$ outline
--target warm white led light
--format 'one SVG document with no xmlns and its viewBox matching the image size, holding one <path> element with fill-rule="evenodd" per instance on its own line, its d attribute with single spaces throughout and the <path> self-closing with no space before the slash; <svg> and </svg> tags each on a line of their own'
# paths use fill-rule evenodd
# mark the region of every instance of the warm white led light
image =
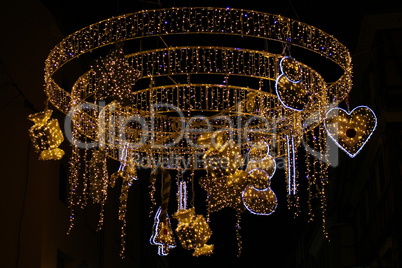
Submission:
<svg viewBox="0 0 402 268">
<path fill-rule="evenodd" d="M 326 118 L 324 122 L 328 134 L 335 143 L 352 158 L 356 156 L 361 151 L 363 147 L 370 138 L 377 126 L 377 118 L 374 112 L 368 106 L 359 106 L 348 112 L 341 108 L 336 107 L 329 110 L 326 114 Z"/>
</svg>

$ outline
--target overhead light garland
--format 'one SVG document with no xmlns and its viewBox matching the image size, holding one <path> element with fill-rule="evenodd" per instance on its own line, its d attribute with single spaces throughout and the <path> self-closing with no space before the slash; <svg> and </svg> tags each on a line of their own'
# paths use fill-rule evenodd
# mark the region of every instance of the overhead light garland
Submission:
<svg viewBox="0 0 402 268">
<path fill-rule="evenodd" d="M 359 106 L 350 112 L 334 107 L 345 99 L 352 87 L 352 66 L 349 51 L 334 37 L 310 25 L 281 16 L 241 9 L 200 7 L 146 10 L 107 19 L 84 28 L 65 38 L 50 52 L 45 65 L 45 91 L 52 105 L 68 115 L 65 125 L 65 134 L 72 144 L 69 205 L 71 210 L 71 228 L 74 221 L 74 212 L 77 206 L 84 207 L 90 200 L 101 205 L 99 229 L 102 225 L 108 188 L 117 186 L 116 181 L 121 178 L 119 217 L 122 228 L 122 257 L 124 252 L 127 202 L 130 188 L 135 186 L 138 168 L 150 169 L 150 199 L 156 210 L 150 243 L 158 247 L 158 254 L 166 255 L 176 247 L 176 236 L 184 249 L 194 250 L 193 256 L 213 254 L 213 244 L 208 244 L 213 232 L 209 226 L 210 214 L 227 207 L 233 208 L 237 213 L 236 230 L 240 254 L 240 215 L 246 212 L 259 215 L 271 215 L 279 204 L 271 184 L 277 168 L 284 168 L 289 208 L 295 208 L 295 214 L 299 213 L 298 186 L 303 179 L 307 181 L 309 215 L 313 218 L 314 212 L 311 204 L 315 188 L 320 199 L 322 220 L 325 234 L 326 186 L 328 180 L 329 152 L 325 150 L 328 137 L 332 138 L 340 148 L 353 157 L 360 151 L 375 129 L 377 122 L 373 111 L 366 106 Z M 52 157 L 40 156 L 44 159 L 59 159 L 62 153 L 56 149 L 62 140 L 56 124 L 48 125 L 49 112 L 45 111 L 43 115 L 29 117 L 36 123 L 29 131 L 38 151 L 52 151 Z M 78 78 L 71 89 L 64 89 L 55 81 L 55 74 L 67 63 L 89 53 L 95 58 L 92 65 Z M 294 46 L 303 51 L 303 59 L 310 54 L 318 54 L 343 72 L 336 81 L 326 82 L 319 72 L 298 60 L 297 50 L 292 56 Z M 207 215 L 197 214 L 193 191 L 191 206 L 187 206 L 187 184 L 193 188 L 199 184 L 205 190 Z M 175 180 L 178 186 L 177 210 L 170 219 L 169 197 Z M 304 145 L 306 154 L 303 163 L 306 167 L 305 178 L 300 175 L 297 166 L 301 164 L 299 152 Z M 120 167 L 109 174 L 107 163 L 109 158 L 120 162 Z M 103 47 L 111 47 L 105 56 Z M 310 151 L 318 152 L 321 156 L 311 155 Z M 278 45 L 282 46 L 281 53 L 277 52 Z M 156 185 L 160 180 L 162 187 Z"/>
</svg>

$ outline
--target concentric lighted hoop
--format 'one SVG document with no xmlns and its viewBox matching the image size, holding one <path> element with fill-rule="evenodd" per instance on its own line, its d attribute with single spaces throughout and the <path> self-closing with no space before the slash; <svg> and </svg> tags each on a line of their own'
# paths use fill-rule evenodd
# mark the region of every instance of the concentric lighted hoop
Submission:
<svg viewBox="0 0 402 268">
<path fill-rule="evenodd" d="M 127 42 L 127 49 L 131 54 L 125 55 L 129 65 L 140 72 L 139 82 L 152 80 L 149 86 L 140 90 L 134 85 L 130 107 L 122 107 L 125 113 L 129 111 L 137 113 L 147 120 L 154 115 L 150 109 L 153 104 L 166 103 L 177 106 L 187 115 L 186 120 L 191 120 L 192 115 L 200 114 L 209 120 L 215 116 L 242 116 L 245 120 L 256 115 L 268 122 L 275 120 L 275 138 L 271 130 L 256 136 L 250 140 L 243 137 L 240 144 L 264 139 L 276 151 L 277 156 L 286 155 L 285 136 L 291 134 L 297 140 L 304 130 L 301 122 L 330 103 L 341 102 L 351 88 L 351 60 L 348 50 L 332 36 L 312 26 L 285 17 L 260 12 L 237 9 L 199 7 L 197 8 L 174 8 L 142 11 L 112 18 L 96 23 L 82 29 L 67 37 L 53 49 L 46 60 L 45 71 L 46 93 L 51 103 L 57 108 L 66 113 L 74 106 L 87 102 L 97 105 L 98 101 L 93 98 L 96 79 L 91 70 L 83 74 L 77 81 L 71 91 L 63 89 L 55 82 L 53 75 L 67 63 L 85 54 L 116 43 Z M 242 48 L 241 42 L 233 47 L 215 46 L 197 46 L 196 40 L 216 40 L 215 36 L 231 36 L 240 40 L 244 38 L 277 42 L 298 47 L 317 54 L 338 65 L 344 72 L 333 84 L 326 81 L 315 70 L 300 62 L 300 68 L 312 101 L 301 111 L 284 108 L 274 93 L 273 85 L 280 74 L 279 62 L 285 56 L 257 49 Z M 72 122 L 79 133 L 96 141 L 99 135 L 97 131 L 99 111 L 95 109 L 83 110 Z M 162 155 L 185 154 L 191 155 L 201 150 L 190 148 L 184 143 L 163 150 L 155 149 L 148 143 L 132 152 L 141 154 L 158 153 Z M 155 137 L 163 144 L 165 138 L 178 132 L 170 127 L 177 118 L 168 113 L 158 113 L 157 118 L 164 122 L 161 128 L 154 130 Z M 169 38 L 166 48 L 135 46 L 142 40 L 148 40 L 157 37 Z M 118 159 L 116 148 L 109 148 L 109 156 Z M 243 77 L 251 83 L 245 86 L 240 83 L 238 77 Z M 200 83 L 194 80 L 195 75 L 203 75 L 204 80 Z M 192 36 L 203 35 L 201 39 L 191 38 L 183 40 L 182 36 Z M 139 128 L 129 126 L 127 132 L 135 133 Z M 243 130 L 243 126 L 235 126 L 230 131 Z M 269 85 L 265 87 L 259 87 L 255 81 Z M 221 77 L 221 84 L 217 84 L 216 77 Z M 257 94 L 257 101 L 252 98 Z"/>
</svg>

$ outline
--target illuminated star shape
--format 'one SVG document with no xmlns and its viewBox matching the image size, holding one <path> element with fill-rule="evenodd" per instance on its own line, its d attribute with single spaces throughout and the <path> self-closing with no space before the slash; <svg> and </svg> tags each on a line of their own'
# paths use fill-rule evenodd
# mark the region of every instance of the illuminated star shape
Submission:
<svg viewBox="0 0 402 268">
<path fill-rule="evenodd" d="M 106 57 L 96 60 L 95 64 L 92 68 L 95 74 L 96 80 L 96 95 L 99 99 L 103 99 L 107 97 L 115 97 L 120 101 L 129 97 L 130 96 L 132 87 L 138 79 L 140 75 L 140 72 L 132 67 L 124 56 L 123 48 L 119 48 L 111 51 Z"/>
</svg>

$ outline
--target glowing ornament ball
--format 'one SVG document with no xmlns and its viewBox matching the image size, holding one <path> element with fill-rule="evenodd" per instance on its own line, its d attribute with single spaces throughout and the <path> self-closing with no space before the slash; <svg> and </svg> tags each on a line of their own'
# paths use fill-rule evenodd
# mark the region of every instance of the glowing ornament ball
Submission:
<svg viewBox="0 0 402 268">
<path fill-rule="evenodd" d="M 262 215 L 270 215 L 275 211 L 278 204 L 277 199 L 275 194 L 269 186 L 265 189 L 258 189 L 252 185 L 248 185 L 242 193 L 242 197 L 244 206 L 253 214 Z"/>
<path fill-rule="evenodd" d="M 36 152 L 40 153 L 39 160 L 59 160 L 64 156 L 64 151 L 57 147 L 63 142 L 64 138 L 57 119 L 50 119 L 52 114 L 52 110 L 46 110 L 41 112 L 29 115 L 28 119 L 35 123 L 29 130 L 30 137 L 33 144 Z"/>
</svg>

